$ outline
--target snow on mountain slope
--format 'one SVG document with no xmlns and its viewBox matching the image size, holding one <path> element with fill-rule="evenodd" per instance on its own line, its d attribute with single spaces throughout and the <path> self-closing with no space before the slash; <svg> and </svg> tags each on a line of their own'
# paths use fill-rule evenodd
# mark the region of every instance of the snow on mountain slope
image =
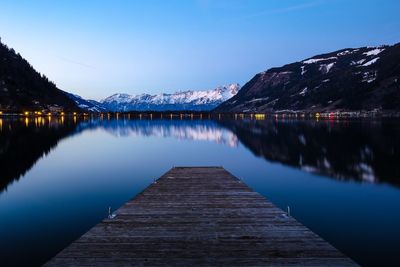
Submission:
<svg viewBox="0 0 400 267">
<path fill-rule="evenodd" d="M 399 44 L 369 47 L 349 48 L 314 56 L 301 61 L 274 68 L 258 73 L 247 83 L 243 87 L 237 95 L 217 107 L 216 111 L 225 112 L 273 112 L 285 110 L 315 112 L 323 111 L 364 110 L 383 110 L 388 111 L 399 110 L 400 106 L 400 42 Z"/>
<path fill-rule="evenodd" d="M 84 110 L 86 110 L 92 112 L 103 112 L 107 111 L 103 106 L 102 104 L 94 100 L 86 100 L 84 99 L 80 96 L 75 94 L 67 93 L 66 93 L 68 97 L 74 101 L 77 105 L 79 107 Z"/>
<path fill-rule="evenodd" d="M 132 95 L 117 93 L 100 101 L 103 107 L 111 111 L 141 111 L 152 110 L 156 111 L 177 110 L 210 110 L 237 94 L 240 88 L 239 84 L 229 84 L 231 85 L 221 86 L 214 89 L 202 91 L 183 91 L 170 94 L 160 94 L 152 95 L 148 94 Z"/>
</svg>

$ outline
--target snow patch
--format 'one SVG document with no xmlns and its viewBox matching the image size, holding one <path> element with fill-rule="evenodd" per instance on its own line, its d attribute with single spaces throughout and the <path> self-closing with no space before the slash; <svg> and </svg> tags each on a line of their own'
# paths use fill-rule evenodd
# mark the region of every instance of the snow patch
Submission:
<svg viewBox="0 0 400 267">
<path fill-rule="evenodd" d="M 375 48 L 367 52 L 365 52 L 362 54 L 369 56 L 373 55 L 377 55 L 386 49 L 382 48 Z"/>
<path fill-rule="evenodd" d="M 377 60 L 379 60 L 379 57 L 377 57 L 369 61 L 362 65 L 364 67 L 369 66 L 375 63 L 376 63 Z"/>
<path fill-rule="evenodd" d="M 352 50 L 347 50 L 337 53 L 337 56 L 342 56 L 355 53 L 356 52 L 360 50 L 358 49 L 350 49 Z"/>
<path fill-rule="evenodd" d="M 268 97 L 264 98 L 258 98 L 251 100 L 245 102 L 247 103 L 255 102 L 262 101 L 266 101 L 270 98 Z"/>
<path fill-rule="evenodd" d="M 304 75 L 306 71 L 305 68 L 305 66 L 301 66 L 301 75 Z"/>
<path fill-rule="evenodd" d="M 349 50 L 345 50 L 345 51 L 337 53 L 337 56 L 341 56 L 346 55 L 351 53 L 351 51 Z"/>
<path fill-rule="evenodd" d="M 321 64 L 319 68 L 319 70 L 325 74 L 329 72 L 336 62 L 331 62 L 333 63 L 325 64 Z"/>
<path fill-rule="evenodd" d="M 376 80 L 377 75 L 377 71 L 373 71 L 371 72 L 367 72 L 363 73 L 363 77 L 362 82 L 365 82 L 370 83 Z"/>
<path fill-rule="evenodd" d="M 308 87 L 305 87 L 299 94 L 303 96 L 307 93 Z"/>
<path fill-rule="evenodd" d="M 350 65 L 359 65 L 363 64 L 366 60 L 367 59 L 362 59 L 358 61 L 352 61 Z"/>
<path fill-rule="evenodd" d="M 337 57 L 330 57 L 328 58 L 312 58 L 301 62 L 305 64 L 310 64 L 322 61 L 331 60 L 337 59 Z"/>
</svg>

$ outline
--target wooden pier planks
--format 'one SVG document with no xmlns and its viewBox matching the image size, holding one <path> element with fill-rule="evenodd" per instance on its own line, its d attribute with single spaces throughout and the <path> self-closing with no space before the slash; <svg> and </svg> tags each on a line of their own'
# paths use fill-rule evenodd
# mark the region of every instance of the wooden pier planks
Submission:
<svg viewBox="0 0 400 267">
<path fill-rule="evenodd" d="M 141 193 L 116 211 L 117 216 L 113 219 L 106 219 L 94 227 L 48 262 L 45 266 L 188 266 L 192 265 L 211 266 L 355 266 L 356 264 L 318 236 L 268 201 L 221 167 L 176 167 L 167 172 Z"/>
</svg>

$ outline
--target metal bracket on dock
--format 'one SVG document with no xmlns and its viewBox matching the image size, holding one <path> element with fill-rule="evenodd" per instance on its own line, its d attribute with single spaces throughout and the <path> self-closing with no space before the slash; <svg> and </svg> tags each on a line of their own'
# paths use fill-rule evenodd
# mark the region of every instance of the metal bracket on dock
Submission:
<svg viewBox="0 0 400 267">
<path fill-rule="evenodd" d="M 111 213 L 111 207 L 109 207 L 108 212 L 108 219 L 113 219 L 117 216 L 116 215 L 115 213 Z"/>
</svg>

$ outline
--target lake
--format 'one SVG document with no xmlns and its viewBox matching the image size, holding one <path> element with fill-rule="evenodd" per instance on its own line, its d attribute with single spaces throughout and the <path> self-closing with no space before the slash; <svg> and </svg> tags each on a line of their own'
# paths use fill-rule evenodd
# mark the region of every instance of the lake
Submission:
<svg viewBox="0 0 400 267">
<path fill-rule="evenodd" d="M 118 119 L 49 117 L 43 118 L 0 118 L 0 266 L 34 266 L 41 265 L 108 215 L 108 206 L 114 210 L 144 189 L 162 174 L 174 166 L 222 166 L 279 207 L 286 210 L 288 205 L 294 217 L 358 263 L 365 266 L 393 266 L 400 262 L 400 141 L 400 122 L 393 120 L 303 120 L 270 118 L 258 120 L 248 118 L 228 119 L 130 119 L 122 117 Z"/>
</svg>

